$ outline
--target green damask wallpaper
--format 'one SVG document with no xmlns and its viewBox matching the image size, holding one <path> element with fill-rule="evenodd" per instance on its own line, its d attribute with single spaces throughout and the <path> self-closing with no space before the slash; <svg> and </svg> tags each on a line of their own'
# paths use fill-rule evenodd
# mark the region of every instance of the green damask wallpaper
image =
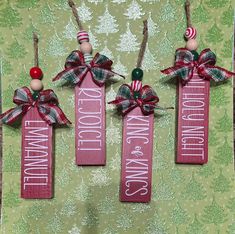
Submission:
<svg viewBox="0 0 235 234">
<path fill-rule="evenodd" d="M 28 234 L 64 233 L 73 234 L 120 234 L 124 233 L 155 234 L 180 233 L 193 234 L 212 233 L 235 234 L 235 189 L 233 159 L 232 106 L 232 80 L 220 85 L 211 85 L 210 111 L 209 164 L 202 166 L 174 165 L 175 139 L 175 111 L 159 113 L 155 119 L 155 129 L 153 171 L 153 189 L 152 200 L 150 204 L 119 203 L 120 160 L 121 148 L 121 118 L 115 115 L 112 106 L 107 105 L 107 165 L 103 167 L 78 167 L 74 165 L 74 128 L 60 128 L 55 130 L 55 197 L 51 200 L 24 200 L 20 198 L 20 159 L 21 131 L 4 125 L 3 164 L 3 197 L 1 227 L 1 233 Z M 130 73 L 135 65 L 139 47 L 142 37 L 142 20 L 148 18 L 150 36 L 143 66 L 145 72 L 144 81 L 154 87 L 160 98 L 160 106 L 175 106 L 177 84 L 166 82 L 159 70 L 173 64 L 175 48 L 185 46 L 182 37 L 186 26 L 183 6 L 184 0 L 76 0 L 80 16 L 90 35 L 94 49 L 113 59 L 115 71 L 127 76 L 126 82 L 130 82 Z M 4 111 L 13 106 L 12 100 L 13 92 L 17 87 L 30 84 L 28 72 L 33 65 L 32 31 L 37 31 L 40 36 L 40 63 L 44 73 L 44 83 L 46 88 L 53 88 L 59 97 L 61 106 L 70 119 L 74 122 L 74 98 L 73 89 L 57 87 L 51 81 L 53 76 L 62 70 L 66 56 L 74 49 L 78 48 L 76 40 L 76 25 L 66 0 L 0 0 L 0 49 L 3 107 Z M 226 0 L 192 0 L 192 20 L 199 33 L 200 50 L 208 46 L 218 55 L 218 65 L 232 70 L 233 12 L 234 1 Z M 107 101 L 113 100 L 119 87 L 124 80 L 120 80 L 106 88 Z"/>
</svg>

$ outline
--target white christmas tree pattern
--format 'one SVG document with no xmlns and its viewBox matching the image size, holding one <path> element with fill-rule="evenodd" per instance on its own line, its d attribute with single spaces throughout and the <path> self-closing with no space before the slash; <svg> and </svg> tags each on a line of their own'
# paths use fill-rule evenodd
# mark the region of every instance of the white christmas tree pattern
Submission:
<svg viewBox="0 0 235 234">
<path fill-rule="evenodd" d="M 55 234 L 62 231 L 63 229 L 63 223 L 61 219 L 56 212 L 49 220 L 46 228 L 49 233 L 53 233 Z"/>
<path fill-rule="evenodd" d="M 122 4 L 120 3 L 125 3 L 127 1 L 125 0 L 112 0 L 113 3 Z"/>
<path fill-rule="evenodd" d="M 136 35 L 135 35 L 131 32 L 129 22 L 127 24 L 127 29 L 125 33 L 121 35 L 120 36 L 120 43 L 118 45 L 117 50 L 119 51 L 131 53 L 130 52 L 138 51 L 139 49 L 139 43 L 138 43 Z"/>
<path fill-rule="evenodd" d="M 104 214 L 108 214 L 115 213 L 114 200 L 108 196 L 105 196 L 103 200 L 102 199 L 100 203 L 99 201 L 98 208 L 99 212 Z"/>
<path fill-rule="evenodd" d="M 127 69 L 125 65 L 121 63 L 120 56 L 119 54 L 117 58 L 116 62 L 117 61 L 115 65 L 113 67 L 113 71 L 114 71 L 119 74 L 125 76 L 129 75 L 128 74 L 128 73 Z M 121 79 L 120 76 L 114 76 L 115 80 L 117 78 L 118 80 Z"/>
<path fill-rule="evenodd" d="M 68 5 L 67 1 L 61 0 L 56 0 L 54 4 L 58 9 L 66 11 L 66 10 L 70 10 L 70 6 Z"/>
<path fill-rule="evenodd" d="M 115 106 L 111 104 L 108 104 L 108 102 L 109 102 L 115 99 L 115 98 L 117 94 L 114 90 L 112 85 L 111 84 L 109 92 L 106 94 L 106 110 L 114 110 L 115 108 Z"/>
<path fill-rule="evenodd" d="M 106 130 L 107 145 L 108 144 L 113 145 L 120 144 L 121 140 L 121 134 L 119 128 L 114 125 L 113 123 L 113 119 L 111 117 L 110 124 Z"/>
<path fill-rule="evenodd" d="M 97 5 L 98 3 L 102 3 L 104 1 L 102 0 L 88 0 L 88 2 L 93 3 Z"/>
<path fill-rule="evenodd" d="M 76 214 L 78 214 L 78 210 L 76 204 L 76 203 L 73 198 L 70 198 L 65 201 L 63 206 L 60 212 L 60 214 L 65 216 L 70 217 Z"/>
<path fill-rule="evenodd" d="M 70 39 L 68 40 L 72 40 L 76 39 L 77 30 L 75 24 L 73 22 L 71 16 L 70 19 L 68 23 L 65 27 L 65 29 L 63 33 L 63 38 Z"/>
<path fill-rule="evenodd" d="M 160 17 L 161 21 L 166 22 L 171 22 L 175 20 L 176 13 L 175 10 L 168 0 L 166 4 L 164 4 L 163 8 L 161 10 L 161 15 Z"/>
<path fill-rule="evenodd" d="M 110 181 L 111 179 L 109 175 L 108 174 L 107 170 L 106 170 L 102 168 L 97 168 L 99 169 L 94 169 L 91 174 L 91 184 L 94 186 L 98 186 L 100 187 L 109 185 L 111 181 Z"/>
<path fill-rule="evenodd" d="M 138 3 L 136 0 L 132 0 L 132 1 L 128 7 L 125 13 L 123 14 L 129 18 L 127 19 L 134 19 L 132 20 L 140 19 L 145 13 L 142 12 L 142 8 Z"/>
<path fill-rule="evenodd" d="M 173 47 L 172 42 L 168 39 L 167 34 L 166 32 L 165 35 L 162 40 L 158 45 L 158 53 L 161 55 L 166 55 L 172 51 Z"/>
<path fill-rule="evenodd" d="M 67 101 L 69 105 L 69 106 L 74 107 L 75 105 L 74 95 L 70 95 L 67 99 Z"/>
<path fill-rule="evenodd" d="M 153 163 L 153 169 L 160 170 L 166 170 L 168 168 L 169 164 L 165 157 L 165 155 L 161 152 L 157 150 L 155 151 L 157 152 L 154 152 L 155 157 L 155 161 Z"/>
<path fill-rule="evenodd" d="M 143 2 L 151 4 L 156 3 L 161 1 L 159 0 L 141 0 L 141 2 Z"/>
<path fill-rule="evenodd" d="M 81 234 L 81 230 L 78 228 L 76 224 L 74 224 L 72 228 L 68 231 L 68 234 Z"/>
<path fill-rule="evenodd" d="M 98 48 L 100 45 L 100 43 L 99 43 L 97 38 L 93 33 L 91 30 L 91 28 L 92 27 L 88 26 L 89 42 L 92 44 L 93 50 Z"/>
<path fill-rule="evenodd" d="M 107 41 L 104 42 L 105 46 L 103 49 L 103 50 L 100 51 L 100 54 L 104 55 L 110 59 L 113 59 L 113 54 L 111 50 L 107 47 Z"/>
<path fill-rule="evenodd" d="M 79 200 L 80 201 L 84 202 L 88 200 L 89 199 L 91 195 L 89 189 L 89 188 L 85 183 L 83 179 L 82 179 L 81 183 L 78 184 L 78 187 L 76 187 L 74 192 L 75 198 Z"/>
<path fill-rule="evenodd" d="M 111 171 L 115 171 L 119 170 L 121 162 L 121 159 L 120 154 L 118 151 L 111 159 L 110 164 L 109 162 L 109 167 Z"/>
<path fill-rule="evenodd" d="M 93 17 L 92 16 L 93 12 L 91 10 L 88 6 L 87 7 L 85 3 L 84 0 L 78 8 L 77 7 L 79 18 L 82 22 L 90 21 Z"/>
<path fill-rule="evenodd" d="M 145 229 L 146 229 L 145 234 L 167 234 L 169 233 L 167 229 L 165 220 L 162 220 L 161 216 L 157 213 L 155 213 L 151 219 L 149 219 Z"/>
<path fill-rule="evenodd" d="M 155 193 L 154 191 L 154 195 L 153 199 L 156 200 L 173 200 L 174 198 L 174 192 L 172 190 L 171 186 L 162 179 L 161 179 L 159 184 L 155 187 L 156 189 Z"/>
<path fill-rule="evenodd" d="M 103 234 L 118 234 L 118 233 L 115 229 L 111 227 L 108 227 L 104 229 Z"/>
<path fill-rule="evenodd" d="M 58 56 L 62 56 L 66 54 L 66 50 L 63 44 L 63 41 L 59 37 L 57 33 L 55 33 L 51 38 L 48 43 L 48 47 L 47 51 L 49 55 L 56 57 Z"/>
<path fill-rule="evenodd" d="M 143 213 L 151 209 L 151 207 L 146 203 L 134 203 L 132 207 L 133 212 L 139 213 Z"/>
<path fill-rule="evenodd" d="M 87 213 L 83 218 L 81 223 L 83 226 L 87 226 L 89 228 L 96 226 L 99 224 L 99 221 L 97 213 L 98 212 L 96 208 L 95 208 L 91 205 L 88 204 Z"/>
<path fill-rule="evenodd" d="M 153 21 L 152 17 L 151 12 L 149 12 L 148 23 L 148 32 L 149 36 L 156 36 L 160 31 L 159 26 Z"/>
<path fill-rule="evenodd" d="M 47 24 L 51 24 L 55 22 L 57 18 L 56 18 L 52 9 L 48 3 L 43 7 L 43 9 L 41 11 L 40 18 L 42 22 Z"/>
<path fill-rule="evenodd" d="M 143 70 L 147 71 L 152 70 L 156 70 L 158 68 L 159 62 L 157 62 L 155 57 L 154 56 L 151 52 L 150 53 L 149 47 L 147 42 L 146 49 L 143 60 L 142 65 Z"/>
<path fill-rule="evenodd" d="M 103 15 L 101 16 L 99 16 L 98 23 L 99 21 L 99 25 L 96 28 L 96 32 L 100 34 L 106 34 L 107 37 L 109 33 L 114 33 L 118 32 L 118 24 L 116 23 L 117 21 L 114 16 L 111 15 L 108 9 L 108 5 L 106 5 L 105 11 Z"/>
<path fill-rule="evenodd" d="M 120 215 L 117 220 L 116 223 L 117 221 L 117 227 L 118 227 L 124 230 L 125 231 L 126 231 L 133 226 L 133 221 L 131 217 L 128 213 L 123 213 L 125 214 Z"/>
<path fill-rule="evenodd" d="M 62 168 L 58 175 L 55 176 L 55 177 L 57 180 L 55 182 L 56 185 L 58 183 L 59 186 L 63 188 L 69 183 L 70 180 L 71 182 L 71 177 L 69 175 L 68 170 L 65 166 L 64 168 Z"/>
</svg>

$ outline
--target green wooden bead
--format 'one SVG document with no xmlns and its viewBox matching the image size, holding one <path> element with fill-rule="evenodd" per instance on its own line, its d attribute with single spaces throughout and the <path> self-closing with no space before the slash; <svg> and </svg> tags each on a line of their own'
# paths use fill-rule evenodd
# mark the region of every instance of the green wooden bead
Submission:
<svg viewBox="0 0 235 234">
<path fill-rule="evenodd" d="M 143 75 L 143 70 L 139 68 L 135 68 L 132 72 L 132 80 L 138 80 L 142 81 Z"/>
<path fill-rule="evenodd" d="M 194 60 L 195 61 L 197 61 L 199 59 L 199 55 L 197 51 L 194 50 L 190 52 L 193 54 Z"/>
<path fill-rule="evenodd" d="M 34 101 L 36 101 L 37 100 L 39 96 L 39 92 L 35 91 L 32 95 Z"/>
<path fill-rule="evenodd" d="M 137 99 L 140 97 L 140 92 L 138 91 L 134 91 L 133 94 L 134 98 Z"/>
</svg>

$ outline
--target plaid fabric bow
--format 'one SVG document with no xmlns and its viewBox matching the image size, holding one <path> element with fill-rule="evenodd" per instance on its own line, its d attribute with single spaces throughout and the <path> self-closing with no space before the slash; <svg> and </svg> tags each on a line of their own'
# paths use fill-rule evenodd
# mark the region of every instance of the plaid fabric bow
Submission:
<svg viewBox="0 0 235 234">
<path fill-rule="evenodd" d="M 154 109 L 158 107 L 157 104 L 159 102 L 159 98 L 155 92 L 151 87 L 147 85 L 143 86 L 141 90 L 140 91 L 140 98 L 136 99 L 134 98 L 133 91 L 129 85 L 128 84 L 124 84 L 119 88 L 118 93 L 116 99 L 113 101 L 109 102 L 109 104 L 113 104 L 117 106 L 117 107 L 121 109 L 123 115 L 127 114 L 129 112 L 138 106 L 141 108 L 143 114 L 146 115 L 152 114 L 154 111 Z"/>
<path fill-rule="evenodd" d="M 67 57 L 65 65 L 65 69 L 56 76 L 53 80 L 54 81 L 62 79 L 68 83 L 75 85 L 80 85 L 88 72 L 91 72 L 92 78 L 95 84 L 96 83 L 99 87 L 103 86 L 107 79 L 111 78 L 114 74 L 118 74 L 111 70 L 111 67 L 113 62 L 110 60 L 105 56 L 98 53 L 95 56 L 92 61 L 88 64 L 86 64 L 84 60 L 84 56 L 80 51 L 76 50 L 75 50 Z"/>
<path fill-rule="evenodd" d="M 183 81 L 187 82 L 188 81 L 193 77 L 193 73 L 195 69 L 200 77 L 204 79 L 208 79 L 208 80 L 212 79 L 217 82 L 222 81 L 223 81 L 234 75 L 235 75 L 235 73 L 229 71 L 223 68 L 216 66 L 214 66 L 216 62 L 216 55 L 209 49 L 204 49 L 201 53 L 199 57 L 198 61 L 194 61 L 193 56 L 193 55 L 189 50 L 184 48 L 181 48 L 176 50 L 175 66 L 166 69 L 161 71 L 162 73 L 175 77 L 179 77 L 183 79 Z"/>
<path fill-rule="evenodd" d="M 68 120 L 63 112 L 58 105 L 58 100 L 56 94 L 51 90 L 50 89 L 41 91 L 37 100 L 35 101 L 34 101 L 30 90 L 26 87 L 23 87 L 16 90 L 15 91 L 13 101 L 17 106 L 16 107 L 11 109 L 0 115 L 0 122 L 7 124 L 12 124 L 22 116 L 26 114 L 28 110 L 32 107 L 37 107 L 39 113 L 43 120 L 49 124 L 50 125 L 57 123 L 60 124 L 67 124 L 71 122 Z"/>
</svg>

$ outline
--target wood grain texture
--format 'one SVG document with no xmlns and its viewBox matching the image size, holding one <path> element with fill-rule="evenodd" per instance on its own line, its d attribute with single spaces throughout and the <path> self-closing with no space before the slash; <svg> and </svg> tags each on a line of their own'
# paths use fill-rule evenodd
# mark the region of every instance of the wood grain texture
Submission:
<svg viewBox="0 0 235 234">
<path fill-rule="evenodd" d="M 189 164 L 203 164 L 207 163 L 208 159 L 208 136 L 209 114 L 209 103 L 210 81 L 201 79 L 195 71 L 192 79 L 184 86 L 181 81 L 179 81 L 178 90 L 178 121 L 177 148 L 176 163 Z"/>
<path fill-rule="evenodd" d="M 123 119 L 123 137 L 122 148 L 121 171 L 120 198 L 120 201 L 127 202 L 148 202 L 151 200 L 152 168 L 153 142 L 154 115 L 153 114 L 146 116 L 144 116 L 140 108 L 138 107 L 127 114 Z"/>
<path fill-rule="evenodd" d="M 52 130 L 52 126 L 49 126 L 40 116 L 37 108 L 33 107 L 25 115 L 22 120 L 22 146 L 21 169 L 21 197 L 27 199 L 43 199 L 52 198 L 53 194 L 53 159 L 52 155 L 53 149 Z"/>
<path fill-rule="evenodd" d="M 92 80 L 91 74 L 88 73 L 80 86 L 75 86 L 75 140 L 76 162 L 77 165 L 105 165 L 106 161 L 106 135 L 105 130 L 106 126 L 105 115 L 105 87 L 100 87 L 95 84 Z"/>
</svg>

